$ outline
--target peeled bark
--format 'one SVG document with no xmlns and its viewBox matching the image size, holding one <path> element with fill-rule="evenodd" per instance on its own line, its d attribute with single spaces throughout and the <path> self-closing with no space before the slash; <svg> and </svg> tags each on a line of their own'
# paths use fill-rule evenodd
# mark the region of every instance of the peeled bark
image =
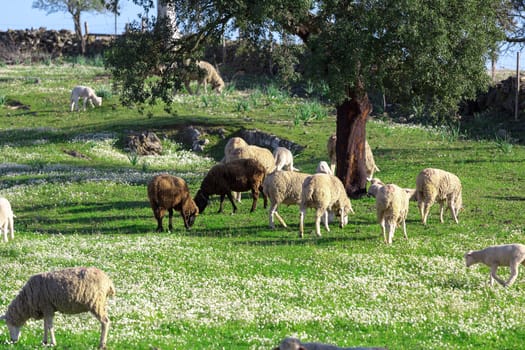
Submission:
<svg viewBox="0 0 525 350">
<path fill-rule="evenodd" d="M 336 175 L 340 178 L 344 185 L 347 193 L 350 198 L 359 198 L 366 194 L 366 187 L 367 177 L 365 157 L 366 123 L 367 118 L 371 110 L 371 105 L 368 99 L 366 92 L 362 91 L 359 93 L 353 93 L 349 94 L 350 98 L 346 100 L 337 107 L 337 140 L 336 144 L 337 164 L 337 171 Z"/>
</svg>

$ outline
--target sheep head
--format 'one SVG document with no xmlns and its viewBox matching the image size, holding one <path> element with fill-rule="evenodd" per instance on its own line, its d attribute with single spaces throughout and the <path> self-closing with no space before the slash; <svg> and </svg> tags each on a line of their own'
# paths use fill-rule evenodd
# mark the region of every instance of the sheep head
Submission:
<svg viewBox="0 0 525 350">
<path fill-rule="evenodd" d="M 208 204 L 209 198 L 210 197 L 206 194 L 200 189 L 197 193 L 194 199 L 194 201 L 197 207 L 198 207 L 198 211 L 199 213 L 203 213 L 205 209 Z"/>
<path fill-rule="evenodd" d="M 12 342 L 17 342 L 19 339 L 21 332 L 21 327 L 17 327 L 7 320 L 7 316 L 6 315 L 2 315 L 1 317 L 0 315 L 0 320 L 5 320 L 10 334 L 10 338 Z"/>
<path fill-rule="evenodd" d="M 199 210 L 197 206 L 194 201 L 193 201 L 190 197 L 184 206 L 181 212 L 183 218 L 184 224 L 186 229 L 190 229 L 193 224 L 194 224 L 196 217 L 199 213 Z"/>
<path fill-rule="evenodd" d="M 466 253 L 464 257 L 465 257 L 466 267 L 470 267 L 471 266 L 477 262 L 478 262 L 473 255 L 473 251 L 470 251 Z"/>
</svg>

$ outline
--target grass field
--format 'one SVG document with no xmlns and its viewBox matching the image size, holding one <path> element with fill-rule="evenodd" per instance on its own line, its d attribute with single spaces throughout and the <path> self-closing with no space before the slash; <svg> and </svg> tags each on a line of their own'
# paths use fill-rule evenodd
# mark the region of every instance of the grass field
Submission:
<svg viewBox="0 0 525 350">
<path fill-rule="evenodd" d="M 10 200 L 16 215 L 14 240 L 0 246 L 0 263 L 4 277 L 0 286 L 0 310 L 4 311 L 28 278 L 34 273 L 71 266 L 96 266 L 107 272 L 114 282 L 118 293 L 109 303 L 111 326 L 108 339 L 108 349 L 272 349 L 286 336 L 347 346 L 385 346 L 391 349 L 519 349 L 525 341 L 525 279 L 522 274 L 511 288 L 488 285 L 489 268 L 477 264 L 467 271 L 462 257 L 466 251 L 504 243 L 525 243 L 525 147 L 504 141 L 471 141 L 448 129 L 394 124 L 374 117 L 367 123 L 367 137 L 373 149 L 381 180 L 415 188 L 415 176 L 425 167 L 443 168 L 462 178 L 464 207 L 459 224 L 454 224 L 448 212 L 444 224 L 439 223 L 438 206 L 433 206 L 427 227 L 421 225 L 415 202 L 410 204 L 407 242 L 398 229 L 392 246 L 385 245 L 375 217 L 375 199 L 367 198 L 351 201 L 355 211 L 344 230 L 334 225 L 318 239 L 314 234 L 313 211 L 307 214 L 305 238 L 298 238 L 298 208 L 282 206 L 279 211 L 290 227 L 269 230 L 267 211 L 260 206 L 250 215 L 251 200 L 246 193 L 236 215 L 227 202 L 224 213 L 219 215 L 217 197 L 187 232 L 180 217 L 175 217 L 173 232 L 155 233 L 156 224 L 146 196 L 146 183 L 157 173 L 168 172 L 186 179 L 194 195 L 208 168 L 221 158 L 226 140 L 211 132 L 206 154 L 193 154 L 172 138 L 183 125 L 197 125 L 206 130 L 224 128 L 228 138 L 242 129 L 257 128 L 303 145 L 307 148 L 295 157 L 295 167 L 312 173 L 320 160 L 326 160 L 325 141 L 335 129 L 335 119 L 330 108 L 326 119 L 297 124 L 293 122 L 307 101 L 290 97 L 274 87 L 239 91 L 231 88 L 222 96 L 177 96 L 171 115 L 162 106 L 148 107 L 144 114 L 119 106 L 117 95 L 111 92 L 111 79 L 102 68 L 81 65 L 0 67 L 0 194 Z M 90 315 L 57 315 L 54 324 L 59 349 L 92 349 L 98 345 L 99 323 Z M 165 155 L 134 159 L 122 149 L 122 138 L 130 131 L 154 130 L 163 140 Z M 70 89 L 80 82 L 106 94 L 102 107 L 78 113 L 68 113 Z M 0 339 L 1 346 L 11 349 L 39 349 L 43 331 L 43 321 L 30 320 L 23 329 L 20 343 L 7 345 L 8 333 L 4 326 Z M 89 158 L 73 158 L 64 151 L 81 152 Z M 499 272 L 508 277 L 508 267 Z"/>
</svg>

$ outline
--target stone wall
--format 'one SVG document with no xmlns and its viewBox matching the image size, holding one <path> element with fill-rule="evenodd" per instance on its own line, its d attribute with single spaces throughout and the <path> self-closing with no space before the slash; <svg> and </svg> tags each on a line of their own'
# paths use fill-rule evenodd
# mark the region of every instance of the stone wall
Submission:
<svg viewBox="0 0 525 350">
<path fill-rule="evenodd" d="M 7 64 L 19 63 L 28 61 L 32 62 L 39 61 L 46 58 L 55 58 L 65 56 L 75 56 L 80 54 L 81 48 L 80 42 L 77 40 L 74 32 L 67 30 L 48 30 L 44 28 L 39 29 L 11 30 L 0 32 L 0 60 Z M 94 56 L 102 53 L 105 48 L 109 45 L 114 36 L 108 35 L 87 35 L 86 40 L 86 56 Z"/>
</svg>

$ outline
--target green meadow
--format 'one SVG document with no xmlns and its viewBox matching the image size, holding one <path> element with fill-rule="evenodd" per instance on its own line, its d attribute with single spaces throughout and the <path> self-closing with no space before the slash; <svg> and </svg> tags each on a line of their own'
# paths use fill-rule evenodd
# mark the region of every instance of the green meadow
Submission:
<svg viewBox="0 0 525 350">
<path fill-rule="evenodd" d="M 246 192 L 236 214 L 232 215 L 230 202 L 225 203 L 225 212 L 219 215 L 217 196 L 187 231 L 179 215 L 175 215 L 173 232 L 155 233 L 156 223 L 147 198 L 146 185 L 155 174 L 166 172 L 185 179 L 194 195 L 208 169 L 222 158 L 225 142 L 243 129 L 258 129 L 305 146 L 304 151 L 295 155 L 294 166 L 306 172 L 313 172 L 320 160 L 327 160 L 326 140 L 335 130 L 334 109 L 293 96 L 273 85 L 236 88 L 232 83 L 222 95 L 177 95 L 169 113 L 163 105 L 146 106 L 143 112 L 121 106 L 109 75 L 102 67 L 74 64 L 0 67 L 0 194 L 11 202 L 15 215 L 15 240 L 0 244 L 0 264 L 3 276 L 0 286 L 0 312 L 4 311 L 31 274 L 72 266 L 96 266 L 106 271 L 116 285 L 117 295 L 109 301 L 110 326 L 108 349 L 272 349 L 286 336 L 347 346 L 383 346 L 389 349 L 519 349 L 525 341 L 525 270 L 512 287 L 489 286 L 489 268 L 478 264 L 466 269 L 463 256 L 469 250 L 503 243 L 525 243 L 525 147 L 506 139 L 485 140 L 468 137 L 460 130 L 393 123 L 382 116 L 372 115 L 367 125 L 367 136 L 380 171 L 375 175 L 383 181 L 413 188 L 418 172 L 429 166 L 453 172 L 462 180 L 464 208 L 456 225 L 447 210 L 444 224 L 439 223 L 439 205 L 433 206 L 427 227 L 421 224 L 416 202 L 411 202 L 407 225 L 408 241 L 398 228 L 392 245 L 385 245 L 375 214 L 375 198 L 351 200 L 355 212 L 343 230 L 334 222 L 320 239 L 314 235 L 314 210 L 307 213 L 304 239 L 298 237 L 299 207 L 283 206 L 278 209 L 290 227 L 268 229 L 268 213 L 259 200 L 257 211 L 249 213 L 251 199 Z M 56 349 L 95 349 L 101 328 L 91 314 L 55 315 Z M 125 152 L 123 140 L 130 132 L 153 131 L 163 140 L 163 155 L 138 157 Z M 8 329 L 1 323 L 0 344 L 7 349 L 41 349 L 43 321 L 29 320 L 18 343 L 8 345 Z M 69 113 L 69 92 L 77 84 L 91 85 L 104 99 L 102 107 Z M 176 132 L 188 124 L 201 128 L 210 141 L 204 153 L 193 153 L 175 139 Z M 324 118 L 306 118 L 307 111 L 324 109 Z M 500 275 L 507 279 L 509 269 L 500 267 Z M 220 138 L 217 129 L 223 129 L 226 137 Z M 85 157 L 70 156 L 72 150 Z"/>
</svg>

